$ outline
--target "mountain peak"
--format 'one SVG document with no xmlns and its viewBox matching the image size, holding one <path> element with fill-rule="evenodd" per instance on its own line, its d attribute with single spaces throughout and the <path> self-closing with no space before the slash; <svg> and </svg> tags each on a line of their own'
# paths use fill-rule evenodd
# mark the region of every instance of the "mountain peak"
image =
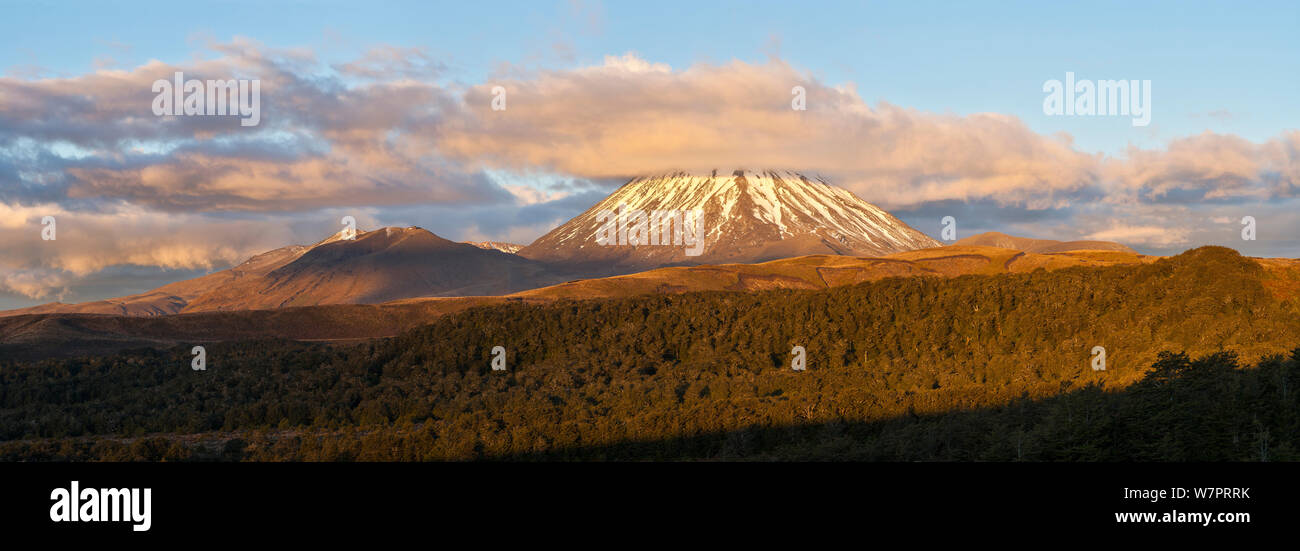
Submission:
<svg viewBox="0 0 1300 551">
<path fill-rule="evenodd" d="M 707 173 L 680 171 L 634 178 L 581 215 L 549 233 L 518 253 L 523 256 L 543 261 L 609 267 L 610 272 L 628 271 L 658 266 L 680 264 L 755 262 L 808 254 L 828 254 L 873 256 L 942 245 L 886 212 L 819 177 L 810 178 L 793 170 L 714 170 Z M 699 212 L 704 240 L 703 255 L 696 257 L 686 255 L 683 247 L 643 245 L 627 246 L 602 246 L 596 241 L 604 223 L 603 212 Z"/>
<path fill-rule="evenodd" d="M 392 300 L 426 296 L 491 295 L 518 291 L 551 281 L 539 265 L 525 259 L 447 240 L 420 227 L 384 227 L 368 231 L 358 231 L 353 239 L 344 239 L 341 232 L 313 246 L 294 250 L 294 256 L 278 257 L 279 263 L 253 277 L 243 277 L 193 299 L 185 307 L 185 311 L 274 308 L 323 304 L 354 303 L 371 304 Z"/>
<path fill-rule="evenodd" d="M 77 312 L 143 316 L 219 310 L 247 310 L 330 304 L 370 304 L 417 297 L 504 294 L 562 281 L 539 264 L 523 258 L 444 239 L 422 228 L 411 226 L 358 231 L 354 239 L 344 239 L 341 231 L 311 246 L 293 245 L 258 254 L 230 269 L 174 283 L 136 295 L 72 305 L 52 304 L 2 314 Z"/>
<path fill-rule="evenodd" d="M 340 241 L 353 241 L 368 238 L 374 239 L 381 236 L 386 239 L 397 237 L 421 236 L 428 235 L 438 239 L 442 238 L 423 228 L 417 226 L 399 227 L 387 226 L 368 231 L 357 229 L 354 236 L 352 240 L 344 239 L 347 230 L 340 230 L 311 246 L 314 247 Z"/>
</svg>

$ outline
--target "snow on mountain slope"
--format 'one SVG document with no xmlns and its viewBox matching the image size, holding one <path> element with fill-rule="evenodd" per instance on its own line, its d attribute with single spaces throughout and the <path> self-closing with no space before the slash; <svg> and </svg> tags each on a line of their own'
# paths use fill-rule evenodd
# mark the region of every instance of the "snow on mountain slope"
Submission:
<svg viewBox="0 0 1300 551">
<path fill-rule="evenodd" d="M 484 249 L 496 250 L 507 253 L 512 254 L 516 253 L 525 246 L 512 243 L 492 241 L 468 241 L 464 243 Z"/>
<path fill-rule="evenodd" d="M 828 182 L 789 171 L 736 171 L 730 174 L 702 174 L 674 173 L 633 179 L 588 210 L 519 251 L 519 255 L 543 262 L 611 273 L 631 271 L 665 265 L 757 262 L 807 254 L 828 254 L 874 256 L 943 245 L 881 209 Z M 603 224 L 600 213 L 620 209 L 631 211 L 701 211 L 704 251 L 698 256 L 686 255 L 686 247 L 674 245 L 602 245 L 596 241 Z"/>
</svg>

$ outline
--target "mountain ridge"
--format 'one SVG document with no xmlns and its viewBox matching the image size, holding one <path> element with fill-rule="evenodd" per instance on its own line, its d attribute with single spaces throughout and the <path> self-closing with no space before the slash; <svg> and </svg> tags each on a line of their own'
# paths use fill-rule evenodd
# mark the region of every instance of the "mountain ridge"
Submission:
<svg viewBox="0 0 1300 551">
<path fill-rule="evenodd" d="M 374 304 L 403 298 L 503 294 L 563 281 L 563 277 L 549 274 L 541 265 L 512 254 L 447 240 L 419 227 L 396 228 L 388 227 L 370 231 L 358 231 L 353 239 L 344 239 L 340 231 L 310 246 L 292 245 L 258 254 L 229 269 L 167 285 L 135 295 L 75 304 L 54 303 L 0 312 L 0 317 L 29 314 L 79 313 L 137 316 L 155 316 L 219 310 L 269 309 L 330 304 Z"/>
<path fill-rule="evenodd" d="M 431 297 L 508 295 L 571 281 L 635 274 L 666 267 L 744 265 L 822 255 L 856 258 L 882 258 L 918 251 L 956 247 L 996 247 L 1037 254 L 1050 254 L 1084 250 L 1137 254 L 1119 243 L 1095 241 L 1060 241 L 1017 237 L 990 231 L 945 246 L 885 211 L 828 182 L 791 171 L 734 171 L 728 175 L 677 172 L 634 178 L 590 208 L 526 246 L 494 241 L 455 243 L 416 226 L 359 231 L 351 240 L 338 231 L 312 245 L 290 245 L 258 254 L 231 268 L 133 295 L 76 304 L 53 303 L 0 312 L 0 317 L 29 314 L 85 313 L 146 317 L 219 310 L 257 310 L 333 304 L 374 304 Z M 612 212 L 701 212 L 703 239 L 700 257 L 687 254 L 689 239 L 666 245 L 602 245 L 596 240 L 610 220 L 598 216 Z M 731 285 L 737 289 L 776 284 L 757 276 Z M 682 287 L 661 272 L 653 275 L 669 288 Z M 924 275 L 929 268 L 903 270 L 894 275 Z M 896 273 L 872 263 L 871 274 Z"/>
<path fill-rule="evenodd" d="M 954 242 L 949 246 L 982 246 L 995 247 L 1019 250 L 1032 253 L 1045 254 L 1074 251 L 1090 250 L 1117 251 L 1121 252 L 1136 253 L 1133 249 L 1117 242 L 1093 240 L 1085 240 L 1065 241 L 1020 237 L 994 231 L 990 231 L 961 239 Z"/>
</svg>

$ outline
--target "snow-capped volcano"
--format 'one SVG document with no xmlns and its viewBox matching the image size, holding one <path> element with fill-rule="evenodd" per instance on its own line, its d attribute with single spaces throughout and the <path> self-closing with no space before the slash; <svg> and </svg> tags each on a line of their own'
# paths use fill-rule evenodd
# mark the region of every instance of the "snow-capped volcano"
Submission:
<svg viewBox="0 0 1300 551">
<path fill-rule="evenodd" d="M 674 173 L 633 179 L 587 211 L 538 239 L 517 254 L 535 260 L 595 270 L 605 267 L 611 272 L 623 272 L 675 264 L 747 263 L 811 254 L 874 256 L 943 245 L 885 211 L 820 178 L 810 178 L 792 171 L 736 171 L 730 174 L 704 174 Z M 650 213 L 656 211 L 678 212 L 699 211 L 703 238 L 703 253 L 692 257 L 682 245 L 602 244 L 611 212 Z"/>
</svg>

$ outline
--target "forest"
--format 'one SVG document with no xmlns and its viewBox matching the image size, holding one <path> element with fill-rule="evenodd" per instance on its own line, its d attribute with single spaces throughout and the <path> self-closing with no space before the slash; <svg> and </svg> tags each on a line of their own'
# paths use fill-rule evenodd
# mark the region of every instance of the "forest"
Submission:
<svg viewBox="0 0 1300 551">
<path fill-rule="evenodd" d="M 1150 264 L 951 278 L 909 277 L 813 291 L 709 292 L 536 304 L 514 303 L 480 307 L 442 317 L 399 336 L 344 347 L 269 339 L 207 345 L 207 370 L 191 370 L 189 346 L 165 350 L 140 349 L 109 356 L 27 362 L 0 359 L 0 461 L 822 460 L 943 461 L 1281 461 L 1297 459 L 1297 381 L 1300 377 L 1300 307 L 1269 292 L 1263 268 L 1229 249 L 1208 246 Z M 807 349 L 806 371 L 790 369 L 795 345 Z M 505 348 L 506 370 L 492 370 L 492 348 Z M 1106 369 L 1094 370 L 1092 349 L 1106 348 Z"/>
</svg>

